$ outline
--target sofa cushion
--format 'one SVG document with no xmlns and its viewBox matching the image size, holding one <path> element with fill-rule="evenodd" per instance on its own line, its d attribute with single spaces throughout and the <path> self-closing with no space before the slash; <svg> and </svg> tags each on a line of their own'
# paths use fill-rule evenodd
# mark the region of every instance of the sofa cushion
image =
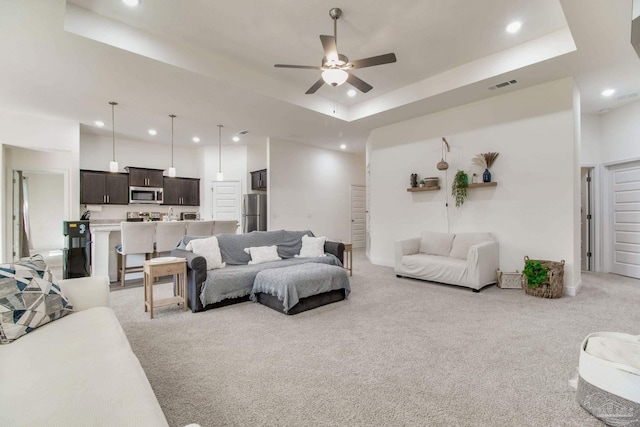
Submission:
<svg viewBox="0 0 640 427">
<path fill-rule="evenodd" d="M 448 256 L 451 250 L 452 244 L 455 235 L 451 233 L 447 233 L 428 231 L 423 231 L 421 234 L 421 240 L 419 252 L 424 254 L 433 255 Z"/>
<path fill-rule="evenodd" d="M 326 237 L 312 237 L 304 235 L 301 240 L 302 243 L 299 255 L 298 253 L 295 257 L 318 257 L 325 256 L 324 245 L 325 247 Z"/>
<path fill-rule="evenodd" d="M 277 246 L 273 245 L 271 246 L 266 246 L 245 248 L 244 251 L 251 255 L 251 260 L 247 263 L 251 265 L 256 264 L 266 263 L 265 262 L 277 261 L 282 259 L 278 254 Z"/>
<path fill-rule="evenodd" d="M 43 259 L 39 256 L 34 256 L 30 260 L 9 264 L 0 265 L 0 344 L 8 344 L 41 326 L 65 316 L 73 312 L 73 308 L 58 286 L 53 275 L 48 269 Z"/>
<path fill-rule="evenodd" d="M 212 235 L 211 237 L 199 239 L 194 239 L 190 240 L 186 247 L 186 250 L 191 250 L 192 252 L 205 258 L 207 265 L 207 270 L 209 270 L 226 267 L 224 262 L 223 264 L 217 237 Z"/>
<path fill-rule="evenodd" d="M 490 233 L 456 233 L 453 242 L 449 255 L 449 256 L 460 259 L 466 260 L 470 247 L 477 244 L 488 241 L 494 241 Z"/>
<path fill-rule="evenodd" d="M 295 254 L 299 254 L 302 244 L 301 239 L 303 235 L 313 236 L 310 230 L 302 231 L 292 231 L 278 230 L 276 231 L 254 231 L 249 233 L 236 235 L 226 234 L 217 236 L 222 256 L 222 261 L 229 265 L 246 265 L 251 259 L 250 255 L 244 252 L 244 248 L 277 245 L 279 256 L 284 259 L 293 258 Z"/>
</svg>

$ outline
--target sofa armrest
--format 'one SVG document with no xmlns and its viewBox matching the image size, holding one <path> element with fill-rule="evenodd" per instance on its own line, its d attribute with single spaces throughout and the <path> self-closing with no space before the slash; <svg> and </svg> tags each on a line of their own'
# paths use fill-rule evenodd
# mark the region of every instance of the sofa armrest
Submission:
<svg viewBox="0 0 640 427">
<path fill-rule="evenodd" d="M 181 257 L 186 259 L 187 263 L 187 304 L 193 313 L 204 310 L 199 297 L 201 292 L 202 286 L 206 279 L 207 275 L 207 267 L 205 258 L 190 251 L 175 248 L 171 252 L 171 256 Z"/>
<path fill-rule="evenodd" d="M 326 241 L 324 248 L 325 253 L 329 253 L 335 255 L 339 259 L 342 264 L 344 264 L 344 244 L 340 242 Z"/>
<path fill-rule="evenodd" d="M 110 307 L 109 296 L 109 279 L 105 276 L 94 276 L 87 277 L 59 280 L 58 283 L 62 291 L 74 308 L 75 311 L 80 311 L 95 307 Z"/>
<path fill-rule="evenodd" d="M 494 241 L 488 241 L 478 244 L 472 245 L 469 249 L 467 258 L 469 278 L 474 288 L 478 289 L 488 284 L 497 283 L 497 270 L 499 266 L 499 255 L 498 242 Z"/>
<path fill-rule="evenodd" d="M 394 250 L 395 265 L 398 266 L 401 264 L 402 257 L 406 255 L 417 254 L 419 251 L 421 239 L 422 238 L 418 237 L 414 238 L 399 240 L 395 241 L 394 246 L 395 252 Z"/>
</svg>

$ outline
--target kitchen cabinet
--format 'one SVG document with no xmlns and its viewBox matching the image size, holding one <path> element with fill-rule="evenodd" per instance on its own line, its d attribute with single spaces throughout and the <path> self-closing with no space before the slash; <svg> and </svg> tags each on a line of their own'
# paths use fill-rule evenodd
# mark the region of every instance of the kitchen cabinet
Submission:
<svg viewBox="0 0 640 427">
<path fill-rule="evenodd" d="M 122 173 L 113 173 L 109 172 L 80 170 L 80 204 L 98 204 L 127 205 L 129 202 L 129 178 L 128 174 Z"/>
<path fill-rule="evenodd" d="M 251 189 L 256 190 L 267 191 L 267 169 L 250 172 L 251 176 Z"/>
<path fill-rule="evenodd" d="M 129 173 L 129 186 L 144 187 L 152 187 L 159 188 L 163 187 L 163 170 L 131 167 L 127 167 L 126 169 Z"/>
<path fill-rule="evenodd" d="M 163 205 L 170 205 L 193 206 L 199 206 L 200 202 L 199 179 L 189 178 L 173 178 L 165 177 L 163 187 Z"/>
</svg>

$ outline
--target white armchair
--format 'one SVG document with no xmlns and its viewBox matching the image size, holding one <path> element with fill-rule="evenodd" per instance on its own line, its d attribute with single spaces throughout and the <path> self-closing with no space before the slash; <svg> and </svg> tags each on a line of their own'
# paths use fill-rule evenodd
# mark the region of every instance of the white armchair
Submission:
<svg viewBox="0 0 640 427">
<path fill-rule="evenodd" d="M 456 234 L 425 231 L 419 237 L 395 241 L 395 272 L 398 277 L 406 277 L 468 287 L 477 292 L 483 287 L 497 282 L 496 272 L 498 268 L 499 258 L 498 243 L 490 233 L 462 233 Z"/>
</svg>

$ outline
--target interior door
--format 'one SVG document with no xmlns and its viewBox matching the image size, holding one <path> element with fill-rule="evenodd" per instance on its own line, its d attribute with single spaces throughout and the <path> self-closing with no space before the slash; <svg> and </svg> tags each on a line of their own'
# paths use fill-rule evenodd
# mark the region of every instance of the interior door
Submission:
<svg viewBox="0 0 640 427">
<path fill-rule="evenodd" d="M 214 220 L 237 220 L 240 224 L 242 215 L 241 208 L 241 185 L 240 181 L 214 181 L 212 186 L 213 196 L 213 205 L 212 214 Z"/>
<path fill-rule="evenodd" d="M 351 198 L 350 204 L 351 228 L 351 242 L 354 248 L 361 248 L 365 247 L 366 227 L 366 187 L 358 185 L 351 185 L 351 192 L 350 190 Z"/>
<path fill-rule="evenodd" d="M 640 162 L 631 163 L 611 170 L 612 199 L 611 204 L 612 211 L 611 218 L 612 251 L 611 256 L 611 272 L 640 279 Z"/>
</svg>

